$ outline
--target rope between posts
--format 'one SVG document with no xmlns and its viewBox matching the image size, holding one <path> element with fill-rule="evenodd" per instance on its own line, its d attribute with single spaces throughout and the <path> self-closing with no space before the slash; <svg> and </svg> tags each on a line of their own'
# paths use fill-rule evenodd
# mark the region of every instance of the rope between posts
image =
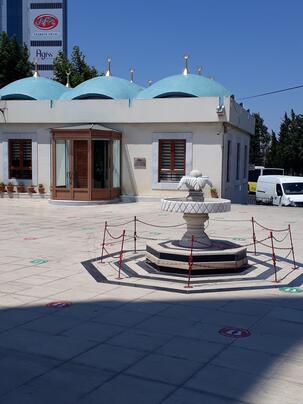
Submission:
<svg viewBox="0 0 303 404">
<path fill-rule="evenodd" d="M 254 219 L 254 223 L 261 227 L 262 228 L 269 231 L 276 232 L 285 232 L 285 231 L 289 232 L 289 231 L 288 227 L 287 229 L 272 229 L 264 226 L 259 223 L 255 220 Z"/>
<path fill-rule="evenodd" d="M 107 225 L 107 227 L 118 227 L 126 225 L 134 222 L 134 219 L 130 220 L 130 221 L 119 224 L 115 224 Z"/>
<path fill-rule="evenodd" d="M 120 244 L 121 242 L 119 239 L 118 241 L 108 242 L 103 245 L 109 246 L 117 244 Z M 130 240 L 133 240 L 133 236 L 130 237 L 124 240 L 126 242 Z"/>
<path fill-rule="evenodd" d="M 107 228 L 106 227 L 106 231 L 111 238 L 114 239 L 118 240 L 119 239 L 123 237 L 123 232 L 120 236 L 116 236 L 116 237 L 111 234 Z"/>
<path fill-rule="evenodd" d="M 185 225 L 185 223 L 183 223 L 175 225 L 166 225 L 160 226 L 162 225 L 156 225 L 145 222 L 137 218 L 137 222 L 141 223 L 148 226 L 160 228 L 171 228 L 180 227 Z"/>
<path fill-rule="evenodd" d="M 289 236 L 289 231 L 284 237 L 284 238 L 280 240 L 278 239 L 274 236 L 273 237 L 274 240 L 278 242 L 282 242 L 286 240 L 285 239 Z"/>
<path fill-rule="evenodd" d="M 250 220 L 244 219 L 217 219 L 209 218 L 210 221 L 226 222 L 250 222 Z M 208 212 L 211 213 L 213 212 Z"/>
</svg>

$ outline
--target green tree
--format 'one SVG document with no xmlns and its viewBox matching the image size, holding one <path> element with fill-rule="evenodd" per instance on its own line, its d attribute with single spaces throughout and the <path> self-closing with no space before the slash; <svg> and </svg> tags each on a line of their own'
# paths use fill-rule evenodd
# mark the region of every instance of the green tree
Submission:
<svg viewBox="0 0 303 404">
<path fill-rule="evenodd" d="M 281 164 L 287 174 L 296 175 L 301 175 L 303 172 L 303 115 L 301 114 L 296 115 L 292 109 L 289 117 L 285 112 L 284 119 L 282 122 L 280 127 L 279 146 L 279 153 Z"/>
<path fill-rule="evenodd" d="M 270 145 L 271 137 L 265 124 L 263 119 L 258 112 L 253 114 L 255 121 L 255 133 L 251 136 L 250 147 L 250 163 L 256 165 L 265 165 L 266 157 L 269 151 Z"/>
<path fill-rule="evenodd" d="M 83 82 L 87 80 L 98 76 L 98 73 L 95 67 L 91 67 L 85 62 L 85 57 L 78 46 L 74 46 L 72 52 L 70 59 L 65 56 L 63 52 L 59 52 L 57 56 L 54 61 L 54 78 L 59 82 L 65 85 L 67 81 L 67 72 L 70 72 L 70 83 L 72 87 L 75 87 Z"/>
<path fill-rule="evenodd" d="M 0 86 L 1 88 L 10 83 L 16 80 L 32 76 L 32 66 L 29 60 L 29 54 L 28 49 L 26 45 L 20 45 L 17 40 L 15 35 L 10 38 L 8 36 L 4 31 L 0 35 Z"/>
<path fill-rule="evenodd" d="M 272 130 L 271 137 L 270 148 L 266 157 L 266 167 L 274 167 L 279 168 L 281 167 L 281 163 L 279 155 L 280 150 L 279 146 L 279 142 L 277 138 L 276 133 Z"/>
</svg>

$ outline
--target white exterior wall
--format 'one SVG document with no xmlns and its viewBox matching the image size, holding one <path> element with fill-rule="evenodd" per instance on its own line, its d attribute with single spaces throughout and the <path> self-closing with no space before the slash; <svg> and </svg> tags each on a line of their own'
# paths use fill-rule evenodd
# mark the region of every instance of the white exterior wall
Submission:
<svg viewBox="0 0 303 404">
<path fill-rule="evenodd" d="M 231 200 L 236 203 L 246 203 L 248 196 L 248 174 L 249 150 L 250 136 L 247 134 L 235 128 L 228 128 L 228 132 L 224 133 L 223 148 L 223 164 L 222 187 L 223 190 L 222 195 L 226 198 Z M 229 181 L 227 181 L 228 141 L 231 141 L 230 158 L 230 170 Z M 236 178 L 237 162 L 237 144 L 240 143 L 239 173 L 239 179 Z M 245 144 L 247 147 L 247 162 L 244 161 L 244 152 Z M 246 176 L 243 175 L 245 171 Z M 245 163 L 246 165 L 246 171 L 245 168 Z"/>
<path fill-rule="evenodd" d="M 8 125 L 4 128 L 2 127 L 0 131 L 0 181 L 17 183 L 19 181 L 9 178 L 8 161 L 8 139 L 32 139 L 32 180 L 21 180 L 26 185 L 32 183 L 37 186 L 40 182 L 44 185 L 47 192 L 48 192 L 50 184 L 50 135 L 49 126 L 43 125 L 19 125 Z"/>
<path fill-rule="evenodd" d="M 188 174 L 192 168 L 201 170 L 204 175 L 208 175 L 222 197 L 230 198 L 234 202 L 247 202 L 247 178 L 243 178 L 243 157 L 244 144 L 249 145 L 249 133 L 254 133 L 254 119 L 238 104 L 228 97 L 224 98 L 225 114 L 217 114 L 218 97 L 205 97 L 203 98 L 188 98 L 141 100 L 100 100 L 50 101 L 0 101 L 0 108 L 4 111 L 0 116 L 0 181 L 7 182 L 7 140 L 32 134 L 33 142 L 33 153 L 37 153 L 35 166 L 33 161 L 33 184 L 43 183 L 47 188 L 50 183 L 50 128 L 92 123 L 99 123 L 122 132 L 122 195 L 160 197 L 164 196 L 180 195 L 176 183 L 172 184 L 157 183 L 157 138 L 186 138 L 186 170 Z M 232 148 L 230 182 L 226 181 L 227 139 L 232 140 Z M 236 144 L 241 143 L 240 178 L 236 181 Z M 146 169 L 134 169 L 134 157 L 146 158 Z M 226 127 L 227 133 L 223 132 Z"/>
</svg>

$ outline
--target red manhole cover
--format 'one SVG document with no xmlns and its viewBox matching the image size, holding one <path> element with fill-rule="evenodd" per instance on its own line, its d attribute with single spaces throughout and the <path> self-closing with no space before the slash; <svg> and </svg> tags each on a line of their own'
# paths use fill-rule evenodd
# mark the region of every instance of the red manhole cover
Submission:
<svg viewBox="0 0 303 404">
<path fill-rule="evenodd" d="M 251 335 L 250 331 L 246 329 L 243 329 L 235 327 L 226 327 L 219 330 L 219 333 L 223 336 L 235 338 L 242 338 L 247 337 Z"/>
<path fill-rule="evenodd" d="M 63 308 L 68 307 L 72 305 L 72 303 L 68 301 L 54 301 L 56 302 L 51 302 L 46 305 L 46 307 L 51 308 Z"/>
</svg>

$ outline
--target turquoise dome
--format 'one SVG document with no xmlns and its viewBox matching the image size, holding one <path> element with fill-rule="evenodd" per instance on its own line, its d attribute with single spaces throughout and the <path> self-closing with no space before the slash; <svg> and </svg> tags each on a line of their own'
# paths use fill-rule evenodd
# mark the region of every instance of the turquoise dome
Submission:
<svg viewBox="0 0 303 404">
<path fill-rule="evenodd" d="M 86 99 L 131 99 L 135 98 L 140 91 L 143 89 L 136 84 L 121 78 L 110 76 L 100 76 L 86 81 L 80 84 L 69 92 L 62 95 L 61 100 Z"/>
<path fill-rule="evenodd" d="M 146 89 L 140 92 L 136 98 L 139 99 L 165 98 L 172 97 L 220 97 L 229 96 L 233 94 L 220 84 L 213 80 L 200 75 L 196 75 L 192 74 L 186 75 L 181 74 L 167 77 L 155 83 Z"/>
<path fill-rule="evenodd" d="M 9 84 L 1 89 L 1 99 L 6 100 L 56 100 L 60 98 L 62 94 L 70 91 L 65 86 L 53 80 L 42 77 L 30 77 L 15 81 Z"/>
</svg>

